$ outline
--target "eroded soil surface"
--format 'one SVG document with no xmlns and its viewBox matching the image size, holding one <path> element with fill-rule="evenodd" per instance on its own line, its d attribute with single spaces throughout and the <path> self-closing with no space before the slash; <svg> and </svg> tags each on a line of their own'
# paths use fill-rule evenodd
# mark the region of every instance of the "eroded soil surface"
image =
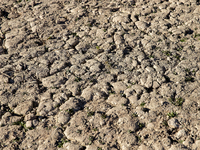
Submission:
<svg viewBox="0 0 200 150">
<path fill-rule="evenodd" d="M 164 150 L 200 150 L 200 0 L 89 0 L 12 0 L 0 0 L 0 149 L 5 150 L 58 150 Z"/>
</svg>

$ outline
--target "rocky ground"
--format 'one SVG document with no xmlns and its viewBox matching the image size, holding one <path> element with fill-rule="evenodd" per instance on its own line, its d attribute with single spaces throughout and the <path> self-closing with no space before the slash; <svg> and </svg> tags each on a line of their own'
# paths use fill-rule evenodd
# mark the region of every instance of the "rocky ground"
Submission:
<svg viewBox="0 0 200 150">
<path fill-rule="evenodd" d="M 0 142 L 0 149 L 5 150 L 29 150 L 137 150 L 200 150 L 200 0 L 92 0 L 34 0 L 0 0 L 0 7 Z"/>
</svg>

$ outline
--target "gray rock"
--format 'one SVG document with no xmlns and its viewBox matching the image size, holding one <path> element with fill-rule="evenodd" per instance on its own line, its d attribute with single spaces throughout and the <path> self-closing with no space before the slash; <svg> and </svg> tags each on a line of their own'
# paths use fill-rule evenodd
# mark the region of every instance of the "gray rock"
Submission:
<svg viewBox="0 0 200 150">
<path fill-rule="evenodd" d="M 37 114 L 41 116 L 45 116 L 46 115 L 52 110 L 53 110 L 53 107 L 52 100 L 46 100 L 48 101 L 43 101 L 39 103 L 39 105 L 37 109 Z"/>
<path fill-rule="evenodd" d="M 2 117 L 1 121 L 0 122 L 0 126 L 8 125 L 17 124 L 20 120 L 21 122 L 21 117 L 19 116 L 11 116 L 11 113 L 10 112 L 6 112 Z"/>
<path fill-rule="evenodd" d="M 78 99 L 71 97 L 71 99 L 70 97 L 68 101 L 67 101 L 59 107 L 60 110 L 63 111 L 61 110 L 69 112 L 69 114 L 73 115 L 75 112 L 76 111 L 78 111 L 80 109 L 79 104 L 80 103 Z"/>
<path fill-rule="evenodd" d="M 112 85 L 114 89 L 115 92 L 119 94 L 124 92 L 127 88 L 126 84 L 122 82 L 114 82 L 116 83 L 112 83 Z"/>
<path fill-rule="evenodd" d="M 117 15 L 113 18 L 113 22 L 116 23 L 120 23 L 124 22 L 125 23 L 129 22 L 128 15 L 129 14 L 119 14 Z"/>
<path fill-rule="evenodd" d="M 26 122 L 26 127 L 28 128 L 32 127 L 32 121 L 31 120 Z"/>
<path fill-rule="evenodd" d="M 67 142 L 68 143 L 63 144 L 63 148 L 65 148 L 67 150 L 81 150 L 82 148 L 82 146 L 80 145 L 78 145 Z"/>
<path fill-rule="evenodd" d="M 63 84 L 65 83 L 65 78 L 60 76 L 53 75 L 45 78 L 42 78 L 42 82 L 43 86 L 50 88 L 59 87 Z"/>
<path fill-rule="evenodd" d="M 69 121 L 70 117 L 69 113 L 65 112 L 59 112 L 58 116 L 57 117 L 57 122 L 64 125 L 65 124 Z"/>
<path fill-rule="evenodd" d="M 87 60 L 86 65 L 89 69 L 90 67 L 90 71 L 96 73 L 101 71 L 100 66 L 101 64 L 97 61 L 93 59 L 89 60 Z"/>
<path fill-rule="evenodd" d="M 117 122 L 118 127 L 126 131 L 130 130 L 131 131 L 135 132 L 138 128 L 137 122 L 134 120 L 129 116 L 122 116 L 124 117 L 120 117 Z"/>
<path fill-rule="evenodd" d="M 121 133 L 119 137 L 118 135 L 118 141 L 122 149 L 122 150 L 126 150 L 130 148 L 134 145 L 135 145 L 137 140 L 134 134 L 129 133 L 125 132 L 126 133 Z"/>
<path fill-rule="evenodd" d="M 179 130 L 176 134 L 176 136 L 178 139 L 187 135 L 185 130 L 183 129 Z"/>
<path fill-rule="evenodd" d="M 146 22 L 140 21 L 135 22 L 136 25 L 139 30 L 143 31 L 147 29 L 147 27 L 148 27 Z"/>
<path fill-rule="evenodd" d="M 93 94 L 94 96 L 93 89 L 89 87 L 88 87 L 86 88 L 82 91 L 82 92 L 81 96 L 84 97 L 85 101 L 89 101 L 93 99 Z"/>
<path fill-rule="evenodd" d="M 170 128 L 178 128 L 179 126 L 178 120 L 174 118 L 170 118 L 172 119 L 168 120 L 168 124 Z"/>
<path fill-rule="evenodd" d="M 107 100 L 107 102 L 111 104 L 116 106 L 120 105 L 124 105 L 129 101 L 127 99 L 118 95 L 119 96 L 115 95 L 110 95 Z"/>
<path fill-rule="evenodd" d="M 25 115 L 33 109 L 33 101 L 29 100 L 31 101 L 26 101 L 22 103 L 19 104 L 13 111 L 17 114 L 21 115 Z"/>
</svg>

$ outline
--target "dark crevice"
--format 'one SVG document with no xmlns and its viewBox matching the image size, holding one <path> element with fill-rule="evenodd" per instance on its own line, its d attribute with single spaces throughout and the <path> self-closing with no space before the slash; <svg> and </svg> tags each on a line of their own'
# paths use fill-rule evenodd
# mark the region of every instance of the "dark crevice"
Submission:
<svg viewBox="0 0 200 150">
<path fill-rule="evenodd" d="M 139 19 L 138 15 L 133 16 L 137 19 L 138 22 L 139 20 Z"/>
<path fill-rule="evenodd" d="M 149 136 L 149 134 L 148 134 L 144 136 L 144 139 L 147 139 Z"/>
<path fill-rule="evenodd" d="M 148 93 L 152 92 L 153 91 L 153 87 L 149 87 L 151 88 L 145 88 Z"/>
<path fill-rule="evenodd" d="M 123 55 L 125 55 L 130 54 L 128 53 L 132 51 L 132 48 L 129 46 L 127 46 L 123 51 Z"/>
<path fill-rule="evenodd" d="M 13 89 L 12 92 L 13 96 L 17 91 L 17 89 Z"/>
<path fill-rule="evenodd" d="M 113 75 L 113 79 L 114 77 L 113 81 L 116 82 L 117 80 L 117 75 Z"/>
<path fill-rule="evenodd" d="M 34 101 L 33 101 L 33 108 L 39 107 L 37 106 L 39 105 L 38 102 Z"/>
<path fill-rule="evenodd" d="M 39 45 L 37 46 L 42 46 L 44 43 L 41 41 L 35 41 L 35 44 Z"/>
<path fill-rule="evenodd" d="M 147 108 L 146 108 L 141 109 L 145 112 L 149 112 L 151 110 Z"/>
<path fill-rule="evenodd" d="M 166 28 L 170 29 L 172 25 L 169 23 L 165 25 L 168 27 Z"/>
<path fill-rule="evenodd" d="M 140 94 L 137 94 L 137 99 L 139 100 L 141 97 L 143 93 L 142 91 Z"/>
<path fill-rule="evenodd" d="M 86 150 L 86 148 L 87 147 L 83 146 L 79 149 L 82 150 Z"/>
<path fill-rule="evenodd" d="M 177 142 L 179 141 L 172 139 L 169 135 L 168 140 L 169 138 L 172 144 L 176 144 L 180 142 Z M 169 130 L 166 132 L 171 134 L 173 132 L 170 132 Z"/>
<path fill-rule="evenodd" d="M 111 8 L 110 11 L 112 12 L 116 12 L 120 9 L 118 8 Z"/>
<path fill-rule="evenodd" d="M 170 78 L 168 76 L 164 75 L 165 81 L 166 83 L 170 82 Z"/>
<path fill-rule="evenodd" d="M 2 11 L 2 16 L 3 16 L 8 19 L 10 20 L 8 17 L 9 13 L 5 11 Z"/>
<path fill-rule="evenodd" d="M 185 36 L 188 34 L 193 34 L 194 31 L 190 29 L 189 29 L 185 31 Z"/>
<path fill-rule="evenodd" d="M 168 13 L 165 18 L 166 19 L 170 19 L 170 13 Z"/>
<path fill-rule="evenodd" d="M 39 93 L 43 93 L 47 91 L 47 88 L 43 86 L 41 81 L 38 79 L 36 79 L 38 85 L 39 91 Z"/>
</svg>

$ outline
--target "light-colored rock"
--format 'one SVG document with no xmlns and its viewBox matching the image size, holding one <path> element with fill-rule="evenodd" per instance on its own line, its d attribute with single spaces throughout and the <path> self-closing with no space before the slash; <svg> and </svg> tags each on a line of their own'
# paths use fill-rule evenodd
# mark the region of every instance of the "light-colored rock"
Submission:
<svg viewBox="0 0 200 150">
<path fill-rule="evenodd" d="M 176 134 L 176 136 L 178 139 L 187 135 L 185 130 L 183 129 L 179 130 Z"/>
<path fill-rule="evenodd" d="M 127 88 L 126 84 L 122 82 L 114 82 L 116 83 L 111 83 L 113 87 L 115 92 L 121 94 L 119 93 L 123 93 Z"/>
<path fill-rule="evenodd" d="M 19 104 L 14 110 L 15 113 L 21 115 L 25 115 L 33 109 L 33 101 L 29 100 L 31 101 L 26 101 L 22 103 Z"/>
<path fill-rule="evenodd" d="M 21 117 L 19 116 L 11 116 L 11 113 L 10 112 L 6 112 L 2 117 L 1 121 L 0 122 L 0 126 L 9 125 L 11 125 L 17 123 L 21 120 Z"/>
<path fill-rule="evenodd" d="M 135 120 L 134 121 L 131 117 L 127 116 L 122 116 L 124 117 L 120 117 L 117 123 L 117 124 L 119 128 L 123 128 L 123 130 L 128 131 L 129 130 L 135 132 L 138 128 L 138 126 Z"/>
<path fill-rule="evenodd" d="M 189 137 L 184 141 L 183 140 L 183 144 L 188 147 L 192 146 L 194 142 L 193 138 Z"/>
<path fill-rule="evenodd" d="M 32 121 L 27 121 L 26 124 L 27 129 L 28 128 L 32 127 Z"/>
<path fill-rule="evenodd" d="M 98 149 L 98 147 L 94 145 L 87 145 L 86 148 L 86 150 L 91 150 Z"/>
<path fill-rule="evenodd" d="M 93 89 L 89 87 L 87 87 L 87 88 L 83 90 L 81 96 L 85 98 L 86 101 L 89 101 L 93 99 L 94 92 L 93 94 Z"/>
<path fill-rule="evenodd" d="M 63 84 L 65 83 L 65 78 L 60 76 L 52 75 L 54 76 L 50 76 L 42 79 L 42 83 L 45 87 L 54 88 L 59 87 Z"/>
<path fill-rule="evenodd" d="M 172 119 L 168 120 L 168 124 L 170 128 L 178 128 L 179 126 L 178 120 L 174 118 L 170 118 Z"/>
<path fill-rule="evenodd" d="M 126 133 L 121 133 L 119 137 L 118 135 L 118 143 L 119 143 L 122 150 L 127 150 L 131 148 L 132 146 L 136 144 L 137 140 L 134 134 L 125 132 Z"/>
<path fill-rule="evenodd" d="M 79 99 L 77 99 L 73 97 L 71 97 L 71 99 L 70 97 L 68 101 L 67 101 L 58 108 L 62 111 L 72 110 L 71 111 L 72 113 L 71 114 L 72 116 L 74 112 L 80 109 L 79 104 Z"/>
<path fill-rule="evenodd" d="M 143 31 L 147 29 L 147 27 L 148 27 L 146 22 L 140 21 L 135 22 L 136 25 L 139 30 Z"/>
<path fill-rule="evenodd" d="M 199 147 L 200 141 L 200 140 L 196 140 L 194 144 L 192 146 L 193 149 L 198 150 L 200 149 Z"/>
<path fill-rule="evenodd" d="M 52 100 L 48 100 L 40 102 L 38 107 L 37 110 L 37 114 L 41 116 L 44 116 L 47 115 L 52 109 L 53 111 L 53 107 Z"/>
<path fill-rule="evenodd" d="M 91 59 L 86 62 L 86 66 L 91 70 L 89 71 L 96 73 L 100 71 L 101 70 L 100 67 L 100 63 L 97 61 L 93 59 Z"/>
<path fill-rule="evenodd" d="M 107 100 L 107 102 L 111 104 L 116 106 L 121 105 L 125 105 L 128 101 L 126 98 L 122 97 L 119 95 L 110 95 Z"/>
<path fill-rule="evenodd" d="M 128 17 L 119 15 L 117 17 L 116 15 L 113 19 L 113 22 L 116 23 L 120 23 L 124 22 L 125 23 L 129 22 L 129 21 Z"/>
<path fill-rule="evenodd" d="M 82 146 L 74 144 L 68 142 L 63 144 L 63 148 L 65 148 L 67 150 L 81 150 L 82 148 Z"/>
<path fill-rule="evenodd" d="M 64 125 L 65 124 L 69 121 L 70 117 L 70 114 L 69 113 L 64 111 L 65 112 L 59 112 L 59 114 L 57 116 L 57 122 Z"/>
<path fill-rule="evenodd" d="M 164 150 L 164 148 L 160 142 L 157 142 L 153 144 L 153 146 L 155 149 L 156 150 Z"/>
</svg>

